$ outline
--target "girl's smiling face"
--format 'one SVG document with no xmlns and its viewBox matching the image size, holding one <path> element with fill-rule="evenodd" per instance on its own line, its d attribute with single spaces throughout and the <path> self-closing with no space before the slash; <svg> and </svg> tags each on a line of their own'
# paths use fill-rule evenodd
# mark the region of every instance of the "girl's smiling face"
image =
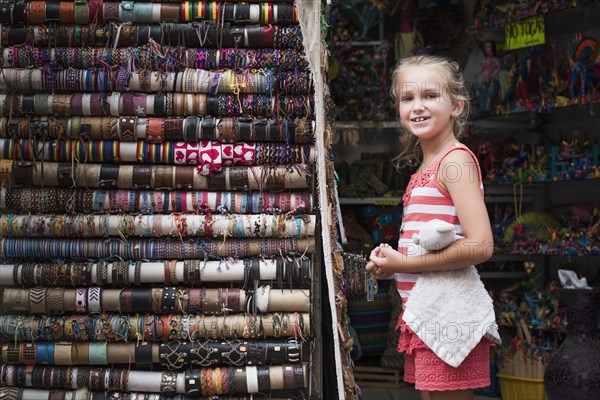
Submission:
<svg viewBox="0 0 600 400">
<path fill-rule="evenodd" d="M 447 84 L 445 77 L 435 69 L 426 66 L 408 68 L 402 75 L 397 89 L 399 94 L 399 115 L 402 126 L 420 139 L 430 139 L 440 135 L 452 134 L 454 118 L 459 115 L 462 109 L 462 102 L 453 103 L 446 88 Z"/>
</svg>

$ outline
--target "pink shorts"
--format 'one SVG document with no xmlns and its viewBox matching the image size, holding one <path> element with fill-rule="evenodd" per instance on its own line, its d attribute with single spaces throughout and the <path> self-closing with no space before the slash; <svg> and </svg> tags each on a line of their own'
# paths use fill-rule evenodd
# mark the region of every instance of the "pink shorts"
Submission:
<svg viewBox="0 0 600 400">
<path fill-rule="evenodd" d="M 415 389 L 427 391 L 443 391 L 468 390 L 490 386 L 490 342 L 484 338 L 456 369 L 444 362 L 419 339 L 402 320 L 400 315 L 398 325 L 401 330 L 398 350 L 405 352 L 404 381 L 415 384 Z"/>
</svg>

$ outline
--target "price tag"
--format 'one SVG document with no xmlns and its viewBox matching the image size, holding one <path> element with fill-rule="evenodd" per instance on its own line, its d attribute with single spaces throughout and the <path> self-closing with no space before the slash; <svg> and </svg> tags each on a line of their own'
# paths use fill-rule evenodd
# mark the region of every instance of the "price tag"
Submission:
<svg viewBox="0 0 600 400">
<path fill-rule="evenodd" d="M 543 15 L 529 19 L 505 24 L 505 44 L 506 50 L 512 50 L 546 43 L 545 42 L 545 25 Z"/>
</svg>

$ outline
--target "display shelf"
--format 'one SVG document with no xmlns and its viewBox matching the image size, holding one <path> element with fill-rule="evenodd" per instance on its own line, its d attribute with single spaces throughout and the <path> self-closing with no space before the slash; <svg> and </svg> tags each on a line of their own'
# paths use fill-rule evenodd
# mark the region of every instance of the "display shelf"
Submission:
<svg viewBox="0 0 600 400">
<path fill-rule="evenodd" d="M 361 129 L 389 129 L 399 131 L 403 130 L 402 129 L 398 122 L 393 120 L 375 121 L 367 121 L 358 120 L 354 121 L 338 121 L 332 126 L 337 129 L 354 129 L 352 128 Z"/>
<path fill-rule="evenodd" d="M 595 120 L 600 118 L 600 102 L 595 101 L 582 104 L 574 104 L 562 107 L 554 107 L 549 109 L 539 110 L 526 110 L 504 114 L 498 114 L 474 117 L 468 123 L 469 126 L 475 129 L 473 135 L 482 135 L 488 133 L 496 133 L 500 130 L 507 131 L 513 131 L 534 130 L 538 128 L 540 123 L 544 123 L 548 119 L 564 122 L 580 122 L 588 120 Z"/>
<path fill-rule="evenodd" d="M 384 40 L 371 40 L 359 41 L 355 40 L 353 41 L 340 41 L 333 43 L 333 46 L 340 47 L 348 46 L 350 47 L 371 46 L 378 46 L 386 44 L 388 44 L 388 41 Z"/>
<path fill-rule="evenodd" d="M 479 274 L 482 279 L 525 279 L 528 275 L 524 272 L 512 271 L 479 271 Z"/>
<path fill-rule="evenodd" d="M 365 205 L 388 206 L 396 206 L 402 204 L 402 201 L 401 197 L 368 197 L 360 198 L 344 197 L 340 197 L 339 201 L 341 205 Z"/>
<path fill-rule="evenodd" d="M 545 256 L 542 254 L 514 254 L 496 253 L 487 261 L 494 262 L 501 262 L 522 261 L 526 261 L 532 258 L 541 257 Z"/>
<path fill-rule="evenodd" d="M 591 185 L 594 185 L 600 183 L 600 178 L 594 179 L 566 180 L 530 182 L 532 183 L 524 182 L 520 184 L 524 191 L 531 192 L 542 190 L 551 187 L 557 188 L 563 190 L 575 189 L 578 187 L 587 188 Z M 508 189 L 512 191 L 514 187 L 517 183 L 498 183 L 488 184 L 484 183 L 485 190 L 490 191 L 495 193 L 504 192 Z"/>
<path fill-rule="evenodd" d="M 545 28 L 546 33 L 551 32 L 552 36 L 570 33 L 574 31 L 573 27 L 577 27 L 579 31 L 598 27 L 598 19 L 600 19 L 600 3 L 592 3 L 588 4 L 579 4 L 575 7 L 572 7 L 526 16 L 520 19 L 527 19 L 539 16 L 544 16 Z M 490 39 L 493 40 L 504 40 L 504 24 L 497 22 L 495 25 L 478 28 L 470 28 L 466 31 L 482 40 Z M 511 18 L 511 22 L 518 20 Z"/>
</svg>

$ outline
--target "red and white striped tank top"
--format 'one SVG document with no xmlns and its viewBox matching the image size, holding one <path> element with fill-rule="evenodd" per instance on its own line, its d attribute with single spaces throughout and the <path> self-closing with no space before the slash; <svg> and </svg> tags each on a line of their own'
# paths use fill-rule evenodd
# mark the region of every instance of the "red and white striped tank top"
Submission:
<svg viewBox="0 0 600 400">
<path fill-rule="evenodd" d="M 462 237 L 463 233 L 452 199 L 449 194 L 438 182 L 437 175 L 439 167 L 443 159 L 451 152 L 457 150 L 463 150 L 468 152 L 476 163 L 479 174 L 480 189 L 483 197 L 483 188 L 480 169 L 476 156 L 463 143 L 456 143 L 450 147 L 434 162 L 425 169 L 412 175 L 403 198 L 403 215 L 398 244 L 398 251 L 404 255 L 417 256 L 426 252 L 421 247 L 413 242 L 412 238 L 413 234 L 418 233 L 427 222 L 433 219 L 439 219 L 455 225 L 456 234 Z M 419 273 L 395 273 L 395 279 L 396 287 L 402 299 L 404 305 L 419 276 Z"/>
</svg>

